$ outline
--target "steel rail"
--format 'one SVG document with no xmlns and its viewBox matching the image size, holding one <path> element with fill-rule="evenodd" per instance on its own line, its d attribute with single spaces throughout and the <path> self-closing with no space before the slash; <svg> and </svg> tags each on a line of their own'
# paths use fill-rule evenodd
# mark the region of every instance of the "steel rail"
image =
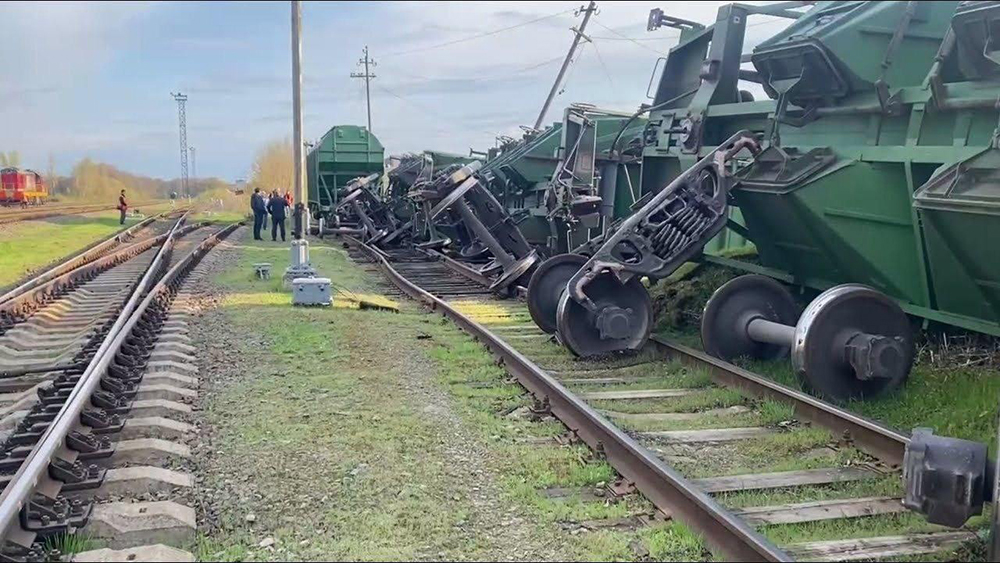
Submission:
<svg viewBox="0 0 1000 563">
<path fill-rule="evenodd" d="M 817 398 L 765 378 L 700 351 L 667 340 L 653 335 L 649 341 L 663 354 L 695 367 L 706 368 L 715 382 L 726 387 L 736 388 L 748 394 L 771 399 L 792 405 L 796 415 L 828 429 L 835 437 L 849 440 L 862 450 L 891 466 L 901 466 L 906 446 L 909 442 L 909 436 L 872 420 L 856 414 Z"/>
<path fill-rule="evenodd" d="M 657 336 L 651 336 L 650 341 L 660 354 L 676 358 L 690 366 L 706 368 L 713 379 L 719 385 L 735 388 L 754 396 L 768 398 L 792 405 L 796 415 L 830 430 L 834 436 L 852 442 L 862 450 L 890 466 L 901 466 L 909 435 L 802 392 L 783 385 L 689 347 L 678 344 Z M 475 270 L 439 252 L 424 250 L 423 254 L 442 261 L 449 269 L 483 285 L 489 286 L 489 280 L 482 281 Z"/>
<path fill-rule="evenodd" d="M 14 534 L 12 528 L 20 525 L 19 515 L 36 489 L 44 483 L 47 492 L 58 491 L 61 485 L 48 475 L 49 464 L 58 454 L 70 461 L 75 461 L 77 452 L 65 447 L 65 438 L 73 428 L 79 424 L 79 416 L 93 391 L 100 382 L 102 371 L 108 365 L 128 333 L 124 329 L 133 327 L 138 316 L 132 314 L 141 306 L 146 307 L 154 292 L 147 292 L 173 246 L 176 235 L 187 218 L 186 212 L 172 228 L 139 282 L 134 288 L 130 297 L 78 382 L 53 420 L 0 495 L 0 531 L 3 537 L 26 548 L 30 546 L 36 534 L 17 527 L 18 534 Z M 145 293 L 146 299 L 139 303 Z"/>
<path fill-rule="evenodd" d="M 107 255 L 96 259 L 31 288 L 0 303 L 0 331 L 14 319 L 25 316 L 32 306 L 41 304 L 46 298 L 53 296 L 76 283 L 137 255 L 165 241 L 174 232 L 173 228 L 171 232 L 138 242 Z M 179 230 L 177 234 L 182 235 L 198 226 L 188 226 Z"/>
<path fill-rule="evenodd" d="M 484 286 L 488 287 L 492 284 L 492 280 L 465 264 L 435 250 L 417 249 L 421 253 L 440 261 L 449 269 L 471 280 Z"/>
<path fill-rule="evenodd" d="M 110 248 L 129 239 L 141 230 L 147 227 L 157 220 L 165 217 L 169 212 L 165 212 L 146 219 L 124 230 L 118 232 L 103 240 L 91 245 L 50 268 L 15 287 L 0 296 L 0 305 L 17 296 L 53 278 L 87 264 L 98 258 Z"/>
<path fill-rule="evenodd" d="M 41 209 L 18 210 L 7 212 L 0 212 L 0 224 L 7 224 L 22 221 L 60 216 L 81 214 L 116 209 L 117 205 L 107 204 L 93 204 L 89 205 L 77 205 L 57 207 L 49 207 Z M 152 201 L 135 204 L 133 207 L 137 207 L 141 205 L 156 205 L 164 202 Z"/>
<path fill-rule="evenodd" d="M 702 535 L 708 544 L 736 561 L 792 561 L 791 557 L 713 499 L 608 420 L 530 360 L 486 328 L 461 313 L 445 301 L 424 290 L 401 275 L 380 253 L 351 237 L 346 237 L 375 260 L 383 272 L 401 291 L 448 317 L 460 327 L 493 351 L 511 374 L 518 378 L 520 383 L 540 400 L 547 401 L 551 412 L 595 451 L 603 455 L 617 471 L 663 512 L 683 522 Z"/>
</svg>

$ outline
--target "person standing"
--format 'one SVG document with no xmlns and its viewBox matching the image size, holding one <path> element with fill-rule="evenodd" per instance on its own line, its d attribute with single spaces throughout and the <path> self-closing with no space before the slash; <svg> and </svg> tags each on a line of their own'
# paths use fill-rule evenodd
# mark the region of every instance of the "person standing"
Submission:
<svg viewBox="0 0 1000 563">
<path fill-rule="evenodd" d="M 125 194 L 125 190 L 121 190 L 120 195 L 118 199 L 118 208 L 120 212 L 120 225 L 124 225 L 128 206 Z"/>
<path fill-rule="evenodd" d="M 272 242 L 277 240 L 278 231 L 280 228 L 281 239 L 284 243 L 286 239 L 285 220 L 286 212 L 288 205 L 284 198 L 279 195 L 277 190 L 274 190 L 267 205 L 267 208 L 271 216 L 272 226 L 271 232 L 272 234 Z"/>
<path fill-rule="evenodd" d="M 260 188 L 255 188 L 251 198 L 251 208 L 254 218 L 254 223 L 253 232 L 254 240 L 263 240 L 261 236 L 261 230 L 264 223 L 267 211 L 267 207 L 263 196 L 260 192 Z"/>
</svg>

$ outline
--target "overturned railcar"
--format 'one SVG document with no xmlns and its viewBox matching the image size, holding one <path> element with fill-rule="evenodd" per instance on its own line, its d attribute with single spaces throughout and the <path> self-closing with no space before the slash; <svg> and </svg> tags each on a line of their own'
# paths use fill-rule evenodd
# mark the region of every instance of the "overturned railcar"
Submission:
<svg viewBox="0 0 1000 563">
<path fill-rule="evenodd" d="M 908 316 L 1000 336 L 1000 268 L 991 241 L 1000 229 L 1000 186 L 997 182 L 1000 60 L 990 37 L 1000 31 L 1000 4 L 992 2 L 820 2 L 808 7 L 728 5 L 720 8 L 715 23 L 706 27 L 653 10 L 648 21 L 651 31 L 664 26 L 681 29 L 681 40 L 664 62 L 643 140 L 641 190 L 658 194 L 618 229 L 572 278 L 560 298 L 558 330 L 564 343 L 578 353 L 636 348 L 645 341 L 651 322 L 649 299 L 637 278 L 664 278 L 684 259 L 691 259 L 723 226 L 751 240 L 759 251 L 759 263 L 707 255 L 703 258 L 757 274 L 713 296 L 703 321 L 702 336 L 707 350 L 721 357 L 790 355 L 805 385 L 833 399 L 870 396 L 899 385 L 908 374 L 914 351 Z M 757 14 L 793 19 L 788 28 L 744 53 L 745 31 Z M 774 279 L 821 294 L 800 316 L 786 289 Z M 720 220 L 721 202 L 740 211 L 745 224 Z M 767 99 L 756 100 L 740 83 L 757 83 Z"/>
</svg>

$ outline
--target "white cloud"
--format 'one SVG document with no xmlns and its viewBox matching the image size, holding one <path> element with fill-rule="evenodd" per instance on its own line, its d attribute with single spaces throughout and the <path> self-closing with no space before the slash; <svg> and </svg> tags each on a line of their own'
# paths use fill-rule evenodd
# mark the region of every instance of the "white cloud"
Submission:
<svg viewBox="0 0 1000 563">
<path fill-rule="evenodd" d="M 0 150 L 19 149 L 27 163 L 43 162 L 51 149 L 64 169 L 84 153 L 106 158 L 129 170 L 167 176 L 176 174 L 176 110 L 166 92 L 180 88 L 190 95 L 188 111 L 189 138 L 198 148 L 200 173 L 232 177 L 241 173 L 261 143 L 291 134 L 289 26 L 287 2 L 266 4 L 218 3 L 0 3 L 4 26 L 0 41 L 0 118 L 6 123 L 0 136 Z M 335 124 L 366 122 L 363 83 L 350 77 L 367 41 L 377 63 L 372 94 L 374 130 L 391 153 L 431 148 L 459 152 L 491 146 L 497 134 L 517 134 L 519 125 L 532 123 L 550 87 L 580 18 L 572 14 L 584 2 L 304 3 L 304 85 L 307 138 L 316 138 Z M 560 119 L 564 106 L 579 101 L 630 111 L 642 103 L 654 61 L 676 43 L 677 31 L 665 28 L 650 33 L 644 29 L 650 8 L 661 7 L 670 14 L 710 24 L 721 2 L 604 2 L 587 31 L 596 43 L 584 46 L 548 116 L 548 122 Z M 750 45 L 781 28 L 768 23 L 747 31 Z M 107 74 L 122 73 L 122 68 L 139 69 L 125 84 L 104 82 Z M 429 47 L 512 26 L 520 27 L 438 48 Z M 205 24 L 196 30 L 176 23 L 186 18 Z M 520 24 L 559 12 L 566 13 L 527 25 Z"/>
</svg>

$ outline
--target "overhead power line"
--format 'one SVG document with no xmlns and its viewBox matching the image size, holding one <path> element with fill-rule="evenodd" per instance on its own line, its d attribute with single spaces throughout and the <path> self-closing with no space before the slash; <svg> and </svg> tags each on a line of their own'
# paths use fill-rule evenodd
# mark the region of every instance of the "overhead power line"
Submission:
<svg viewBox="0 0 1000 563">
<path fill-rule="evenodd" d="M 435 80 L 449 80 L 462 81 L 470 83 L 478 82 L 488 80 L 494 81 L 519 75 L 563 60 L 563 54 L 537 63 L 522 67 L 517 68 L 509 72 L 498 74 L 495 67 L 489 72 L 478 72 L 472 76 L 435 77 L 416 74 L 402 70 L 397 67 L 391 66 L 385 67 L 394 74 L 412 79 L 428 81 Z"/>
<path fill-rule="evenodd" d="M 454 123 L 454 116 L 449 117 L 439 114 L 434 110 L 416 101 L 390 90 L 383 85 L 376 83 L 374 87 L 393 97 L 394 97 L 419 109 L 428 115 L 433 116 L 444 122 Z M 477 130 L 491 136 L 495 136 L 495 132 L 488 132 L 484 130 Z M 434 127 L 442 132 L 451 133 L 451 131 L 447 131 L 438 127 Z"/>
<path fill-rule="evenodd" d="M 573 12 L 574 10 L 570 9 L 545 16 L 510 26 L 489 31 L 445 42 L 433 45 L 387 54 L 382 56 L 383 59 L 411 54 L 422 52 L 461 43 L 494 35 L 533 24 L 550 19 Z"/>
<path fill-rule="evenodd" d="M 612 90 L 613 95 L 617 98 L 617 88 L 609 70 L 602 56 L 601 55 L 596 42 L 592 42 L 593 48 L 602 68 Z"/>
<path fill-rule="evenodd" d="M 594 23 L 604 29 L 614 34 L 624 40 L 628 41 L 645 50 L 655 53 L 660 56 L 667 56 L 667 53 L 652 48 L 640 42 L 633 38 L 627 36 L 610 27 L 605 25 L 595 18 Z"/>
</svg>

